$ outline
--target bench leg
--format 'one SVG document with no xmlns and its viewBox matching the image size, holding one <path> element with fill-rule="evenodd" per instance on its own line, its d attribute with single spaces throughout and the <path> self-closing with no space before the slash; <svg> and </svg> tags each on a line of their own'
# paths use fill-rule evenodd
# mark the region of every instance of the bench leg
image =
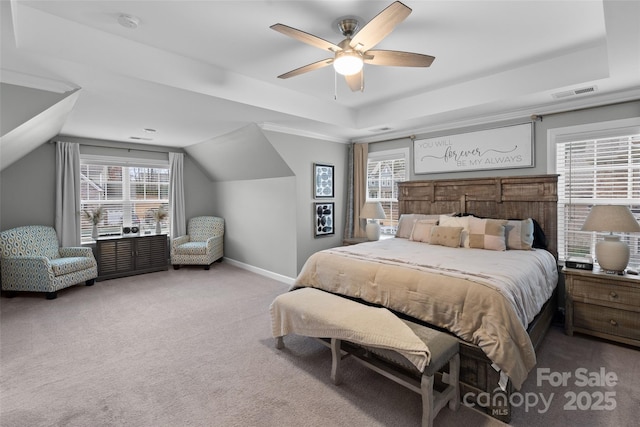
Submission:
<svg viewBox="0 0 640 427">
<path fill-rule="evenodd" d="M 283 338 L 281 335 L 280 337 L 276 337 L 276 342 L 275 347 L 278 349 L 283 349 L 284 347 L 284 343 Z"/>
<path fill-rule="evenodd" d="M 423 410 L 422 417 L 422 427 L 432 427 L 435 416 L 434 405 L 434 392 L 433 388 L 434 384 L 434 377 L 432 376 L 423 375 L 421 381 L 421 386 L 422 406 Z"/>
<path fill-rule="evenodd" d="M 452 397 L 448 403 L 449 408 L 454 411 L 458 409 L 460 404 L 460 389 L 459 380 L 460 360 L 460 356 L 458 352 L 449 362 L 449 377 L 448 384 L 454 388 L 454 392 Z"/>
<path fill-rule="evenodd" d="M 342 381 L 340 369 L 340 365 L 342 357 L 341 352 L 341 340 L 335 338 L 331 338 L 332 367 L 331 374 L 331 379 L 335 385 L 339 385 Z"/>
</svg>

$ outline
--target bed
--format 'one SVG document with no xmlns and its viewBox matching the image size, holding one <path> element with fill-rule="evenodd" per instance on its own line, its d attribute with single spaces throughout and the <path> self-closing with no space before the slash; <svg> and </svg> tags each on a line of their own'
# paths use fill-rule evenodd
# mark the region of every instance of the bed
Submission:
<svg viewBox="0 0 640 427">
<path fill-rule="evenodd" d="M 437 227 L 444 237 L 426 243 L 405 234 L 395 238 L 320 251 L 309 258 L 292 288 L 313 287 L 365 303 L 387 307 L 397 314 L 455 335 L 461 340 L 461 395 L 466 403 L 481 404 L 490 416 L 509 422 L 511 415 L 510 396 L 514 389 L 519 389 L 536 363 L 535 351 L 549 327 L 556 309 L 556 288 L 558 277 L 556 242 L 557 175 L 536 176 L 404 182 L 399 185 L 399 204 L 403 222 L 414 215 L 423 227 Z M 504 226 L 503 230 L 533 218 L 538 226 L 536 248 L 529 250 L 495 248 L 490 232 L 478 239 L 478 231 L 460 230 L 467 220 L 482 223 L 487 228 Z M 462 247 L 446 244 L 446 234 L 461 232 Z M 452 213 L 463 213 L 458 218 Z"/>
</svg>

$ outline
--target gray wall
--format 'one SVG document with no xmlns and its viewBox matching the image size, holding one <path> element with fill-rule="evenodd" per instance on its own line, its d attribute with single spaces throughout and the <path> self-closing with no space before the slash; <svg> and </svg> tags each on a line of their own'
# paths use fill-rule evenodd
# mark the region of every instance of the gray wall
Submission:
<svg viewBox="0 0 640 427">
<path fill-rule="evenodd" d="M 247 265 L 289 278 L 295 277 L 308 257 L 318 250 L 341 245 L 344 222 L 346 183 L 347 145 L 306 137 L 264 131 L 264 135 L 292 171 L 294 176 L 212 182 L 188 155 L 185 161 L 186 218 L 206 213 L 224 217 L 227 224 L 225 238 L 225 256 Z M 53 144 L 44 144 L 0 173 L 0 230 L 27 224 L 54 224 L 55 171 L 55 148 Z M 418 175 L 411 173 L 411 179 L 443 179 L 469 177 L 547 174 L 547 130 L 553 128 L 640 116 L 640 101 L 621 104 L 546 116 L 535 124 L 535 168 L 530 168 L 448 174 Z M 336 235 L 314 238 L 313 219 L 312 166 L 314 162 L 333 164 L 335 168 L 335 202 Z M 403 140 L 369 144 L 370 152 L 401 147 L 411 147 L 411 140 Z M 426 138 L 443 134 L 419 135 Z"/>
<path fill-rule="evenodd" d="M 0 174 L 0 231 L 23 225 L 37 224 L 54 226 L 55 218 L 55 144 L 45 143 L 3 170 Z M 184 170 L 185 192 L 185 210 L 187 218 L 201 214 L 215 212 L 215 205 L 210 183 L 204 174 L 189 157 L 185 155 Z M 129 144 L 125 147 L 141 147 L 135 144 Z"/>
<path fill-rule="evenodd" d="M 0 83 L 0 112 L 2 112 L 2 120 L 0 120 L 0 135 L 4 135 L 65 98 L 68 94 L 63 94 L 8 84 Z"/>
<path fill-rule="evenodd" d="M 296 211 L 296 239 L 297 245 L 296 276 L 310 255 L 320 250 L 341 245 L 344 232 L 344 228 L 346 193 L 346 173 L 348 150 L 348 145 L 344 144 L 287 134 L 272 132 L 265 132 L 266 136 L 296 175 L 296 185 L 294 198 Z M 333 199 L 327 199 L 313 200 L 313 163 L 318 163 L 334 165 L 334 174 L 335 186 Z M 331 235 L 318 237 L 314 236 L 314 202 L 334 202 L 335 234 Z"/>
<path fill-rule="evenodd" d="M 515 176 L 547 174 L 547 133 L 549 129 L 627 118 L 640 117 L 640 101 L 634 101 L 625 103 L 568 112 L 552 114 L 543 117 L 534 123 L 534 134 L 535 166 L 531 168 L 487 170 L 467 172 L 428 174 L 413 174 L 413 143 L 407 138 L 394 141 L 389 141 L 369 144 L 369 152 L 374 152 L 403 147 L 409 147 L 411 152 L 410 180 L 454 179 L 461 178 L 487 177 L 496 176 Z M 494 123 L 487 125 L 462 128 L 434 133 L 428 133 L 416 135 L 417 139 L 431 138 L 435 137 L 503 126 L 523 122 L 522 121 Z"/>
<path fill-rule="evenodd" d="M 225 219 L 226 224 L 225 241 L 225 256 L 239 262 L 291 279 L 295 278 L 309 256 L 318 250 L 341 245 L 343 232 L 345 185 L 345 171 L 347 159 L 347 145 L 310 138 L 274 132 L 265 131 L 264 135 L 293 172 L 293 176 L 285 177 L 214 182 L 216 205 Z M 312 175 L 314 162 L 335 165 L 335 198 L 325 200 L 335 203 L 334 217 L 337 221 L 335 235 L 314 238 Z"/>
<path fill-rule="evenodd" d="M 26 225 L 36 224 L 54 226 L 55 216 L 55 145 L 45 143 L 0 172 L 0 230 Z"/>
</svg>

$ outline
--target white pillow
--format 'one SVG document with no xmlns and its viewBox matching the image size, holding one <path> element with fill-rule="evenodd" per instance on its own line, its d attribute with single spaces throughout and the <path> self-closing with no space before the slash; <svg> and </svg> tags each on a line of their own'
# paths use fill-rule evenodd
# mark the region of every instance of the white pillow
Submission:
<svg viewBox="0 0 640 427">
<path fill-rule="evenodd" d="M 461 217 L 454 217 L 446 215 L 440 215 L 438 225 L 448 227 L 462 227 L 461 240 L 460 246 L 462 246 L 466 248 L 470 248 L 469 241 L 469 230 L 470 226 L 469 221 L 469 216 Z"/>
<path fill-rule="evenodd" d="M 416 221 L 421 220 L 434 219 L 438 219 L 439 215 L 415 214 L 402 214 L 399 219 L 398 226 L 395 237 L 400 238 L 405 238 L 409 239 Z"/>
<path fill-rule="evenodd" d="M 531 250 L 534 239 L 534 227 L 533 220 L 530 218 L 523 220 L 509 220 L 505 226 L 506 243 L 507 249 L 516 250 Z"/>
<path fill-rule="evenodd" d="M 415 222 L 410 238 L 410 240 L 419 242 L 430 243 L 431 232 L 433 227 L 436 226 L 438 221 L 434 219 L 428 220 L 419 220 Z"/>
</svg>

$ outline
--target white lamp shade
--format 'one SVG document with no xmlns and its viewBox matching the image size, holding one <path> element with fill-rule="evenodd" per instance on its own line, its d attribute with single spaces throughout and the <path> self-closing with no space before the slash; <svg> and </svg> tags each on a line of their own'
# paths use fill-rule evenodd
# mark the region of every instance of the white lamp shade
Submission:
<svg viewBox="0 0 640 427">
<path fill-rule="evenodd" d="M 363 206 L 360 213 L 360 218 L 369 219 L 385 219 L 386 217 L 384 210 L 380 202 L 366 202 Z"/>
<path fill-rule="evenodd" d="M 614 205 L 594 205 L 591 210 L 581 229 L 583 231 L 610 232 L 640 232 L 640 225 L 631 212 L 626 206 Z M 604 237 L 604 239 L 596 243 L 595 250 L 596 260 L 602 269 L 609 272 L 621 272 L 625 270 L 628 264 L 630 256 L 630 251 L 628 246 L 625 242 L 621 241 L 619 236 L 611 234 Z"/>
<path fill-rule="evenodd" d="M 594 205 L 591 210 L 581 229 L 583 231 L 612 232 L 640 232 L 640 225 L 631 212 L 628 207 L 620 205 Z"/>
<path fill-rule="evenodd" d="M 379 240 L 380 236 L 380 225 L 377 221 L 377 219 L 382 219 L 386 218 L 384 211 L 380 202 L 366 202 L 363 206 L 360 213 L 360 218 L 369 219 L 373 219 L 373 221 L 369 221 L 366 226 L 366 232 L 368 240 L 372 241 Z"/>
</svg>

